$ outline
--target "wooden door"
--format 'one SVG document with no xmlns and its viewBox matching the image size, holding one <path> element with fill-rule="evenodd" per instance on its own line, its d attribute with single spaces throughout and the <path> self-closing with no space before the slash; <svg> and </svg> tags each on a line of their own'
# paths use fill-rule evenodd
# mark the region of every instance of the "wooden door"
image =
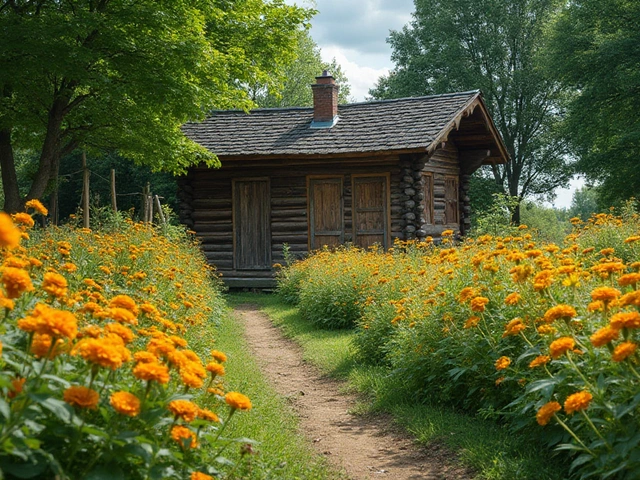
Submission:
<svg viewBox="0 0 640 480">
<path fill-rule="evenodd" d="M 322 248 L 324 245 L 335 246 L 344 243 L 343 197 L 343 177 L 332 177 L 330 178 L 309 178 L 308 184 L 309 198 L 309 212 L 310 232 L 309 245 L 311 250 Z"/>
<path fill-rule="evenodd" d="M 454 176 L 445 176 L 445 224 L 450 225 L 459 223 L 459 205 L 458 201 L 459 195 L 458 182 L 458 178 Z"/>
<path fill-rule="evenodd" d="M 270 188 L 268 179 L 243 179 L 233 181 L 234 262 L 237 270 L 262 270 L 271 268 L 270 203 Z"/>
<path fill-rule="evenodd" d="M 353 176 L 353 241 L 355 245 L 365 248 L 377 244 L 381 245 L 385 248 L 389 247 L 388 242 L 389 222 L 388 217 L 389 213 L 388 176 Z"/>
</svg>

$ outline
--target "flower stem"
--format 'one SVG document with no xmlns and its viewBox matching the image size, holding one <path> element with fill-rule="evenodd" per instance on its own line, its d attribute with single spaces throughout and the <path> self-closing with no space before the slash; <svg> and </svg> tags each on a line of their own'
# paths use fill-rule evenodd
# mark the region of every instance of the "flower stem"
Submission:
<svg viewBox="0 0 640 480">
<path fill-rule="evenodd" d="M 587 448 L 584 444 L 570 428 L 554 413 L 553 416 L 556 421 L 565 429 L 582 448 L 591 455 L 595 457 L 595 455 L 591 450 Z"/>
</svg>

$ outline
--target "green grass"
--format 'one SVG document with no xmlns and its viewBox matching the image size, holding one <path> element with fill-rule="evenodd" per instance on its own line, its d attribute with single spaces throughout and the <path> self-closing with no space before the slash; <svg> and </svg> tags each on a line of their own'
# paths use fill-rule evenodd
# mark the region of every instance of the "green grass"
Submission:
<svg viewBox="0 0 640 480">
<path fill-rule="evenodd" d="M 238 391 L 250 396 L 253 406 L 250 412 L 239 412 L 235 414 L 225 434 L 228 438 L 246 437 L 260 442 L 254 447 L 258 454 L 251 457 L 252 466 L 238 473 L 239 478 L 264 479 L 335 479 L 341 477 L 328 466 L 325 460 L 314 452 L 308 442 L 299 432 L 297 417 L 284 398 L 276 393 L 273 387 L 261 373 L 256 362 L 243 338 L 243 327 L 229 315 L 225 315 L 211 331 L 215 344 L 210 346 L 226 353 L 228 357 L 226 368 L 226 387 L 228 391 Z M 236 452 L 233 456 L 237 457 L 238 447 L 233 447 Z M 203 338 L 204 342 L 212 340 Z"/>
<path fill-rule="evenodd" d="M 566 466 L 554 457 L 552 453 L 536 445 L 536 440 L 524 434 L 516 435 L 492 421 L 464 414 L 444 406 L 425 404 L 416 404 L 400 386 L 392 383 L 385 367 L 358 364 L 353 359 L 351 341 L 354 335 L 352 331 L 329 331 L 319 330 L 300 316 L 297 308 L 285 304 L 275 295 L 242 293 L 228 296 L 229 304 L 256 303 L 284 333 L 302 346 L 305 359 L 319 367 L 323 372 L 345 379 L 349 388 L 363 394 L 363 400 L 357 409 L 358 413 L 367 414 L 379 412 L 390 412 L 397 423 L 403 427 L 423 445 L 444 444 L 457 454 L 459 461 L 475 470 L 478 479 L 495 480 L 559 480 L 567 478 Z"/>
</svg>

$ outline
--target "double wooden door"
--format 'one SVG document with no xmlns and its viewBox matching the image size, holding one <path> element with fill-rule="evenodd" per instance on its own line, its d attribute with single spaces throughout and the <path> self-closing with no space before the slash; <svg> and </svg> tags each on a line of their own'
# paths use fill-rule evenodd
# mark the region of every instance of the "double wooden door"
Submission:
<svg viewBox="0 0 640 480">
<path fill-rule="evenodd" d="M 377 244 L 389 248 L 389 175 L 355 175 L 351 177 L 350 190 L 345 193 L 343 176 L 308 178 L 309 217 L 310 229 L 309 247 L 313 250 L 327 246 L 332 247 L 345 242 L 345 215 L 351 222 L 351 241 L 356 245 L 364 248 Z M 347 201 L 348 208 L 345 208 L 345 196 Z"/>
</svg>

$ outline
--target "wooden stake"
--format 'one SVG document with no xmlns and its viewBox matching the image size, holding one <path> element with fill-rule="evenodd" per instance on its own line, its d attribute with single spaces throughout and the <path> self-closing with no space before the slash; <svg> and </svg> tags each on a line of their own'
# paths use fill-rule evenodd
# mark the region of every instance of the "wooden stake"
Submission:
<svg viewBox="0 0 640 480">
<path fill-rule="evenodd" d="M 158 195 L 155 195 L 155 202 L 159 217 L 162 225 L 166 225 L 166 221 L 163 213 L 159 197 Z"/>
<path fill-rule="evenodd" d="M 116 188 L 115 179 L 115 169 L 111 169 L 111 197 L 112 209 L 115 214 L 117 211 Z"/>
<path fill-rule="evenodd" d="M 82 156 L 83 180 L 82 202 L 83 216 L 83 228 L 89 228 L 90 224 L 89 209 L 89 189 L 90 173 L 87 167 L 87 162 L 86 153 L 83 149 Z"/>
</svg>

